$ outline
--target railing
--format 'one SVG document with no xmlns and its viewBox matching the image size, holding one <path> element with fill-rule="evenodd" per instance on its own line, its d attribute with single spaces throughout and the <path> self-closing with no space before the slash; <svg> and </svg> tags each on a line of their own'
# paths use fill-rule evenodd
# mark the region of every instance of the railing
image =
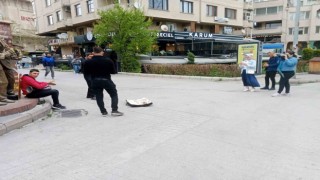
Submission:
<svg viewBox="0 0 320 180">
<path fill-rule="evenodd" d="M 282 31 L 282 27 L 280 25 L 279 27 L 271 28 L 256 28 L 256 26 L 253 30 L 253 33 L 256 34 L 269 34 L 280 33 L 281 35 Z"/>
</svg>

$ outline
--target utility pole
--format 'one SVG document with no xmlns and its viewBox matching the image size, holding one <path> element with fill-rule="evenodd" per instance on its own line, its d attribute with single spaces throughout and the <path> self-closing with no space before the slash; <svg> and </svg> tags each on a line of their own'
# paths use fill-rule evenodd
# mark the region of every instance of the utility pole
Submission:
<svg viewBox="0 0 320 180">
<path fill-rule="evenodd" d="M 296 7 L 295 22 L 294 31 L 293 46 L 293 50 L 294 50 L 297 55 L 298 53 L 298 40 L 299 28 L 300 12 L 300 8 L 301 4 L 300 0 L 296 0 Z"/>
</svg>

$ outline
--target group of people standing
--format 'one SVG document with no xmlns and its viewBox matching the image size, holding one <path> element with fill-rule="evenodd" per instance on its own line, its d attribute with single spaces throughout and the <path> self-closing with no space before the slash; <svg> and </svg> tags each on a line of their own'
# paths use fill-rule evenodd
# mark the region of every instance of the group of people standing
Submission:
<svg viewBox="0 0 320 180">
<path fill-rule="evenodd" d="M 111 79 L 111 74 L 115 74 L 117 72 L 114 64 L 112 60 L 104 55 L 103 49 L 99 47 L 94 47 L 93 52 L 87 55 L 85 59 L 81 64 L 82 72 L 87 83 L 88 87 L 87 98 L 90 98 L 96 101 L 102 115 L 102 116 L 106 116 L 109 114 L 104 105 L 103 96 L 103 90 L 107 91 L 111 98 L 111 116 L 121 116 L 124 114 L 118 111 L 118 96 L 116 86 Z M 28 74 L 23 75 L 21 79 L 21 87 L 23 94 L 30 98 L 38 98 L 42 97 L 51 96 L 53 101 L 53 105 L 52 108 L 57 109 L 65 109 L 66 107 L 60 104 L 59 99 L 59 91 L 51 88 L 51 85 L 55 85 L 55 81 L 45 82 L 40 82 L 36 80 L 39 74 L 39 70 L 35 69 L 31 69 Z M 45 67 L 50 65 L 44 62 L 50 62 L 52 57 L 47 55 L 43 60 Z M 53 72 L 51 71 L 52 78 L 55 78 Z M 49 75 L 47 70 L 45 76 Z"/>
<path fill-rule="evenodd" d="M 290 95 L 290 86 L 289 79 L 295 75 L 296 68 L 298 61 L 297 57 L 294 51 L 289 50 L 284 53 L 279 55 L 274 52 L 268 52 L 269 59 L 268 62 L 264 63 L 263 67 L 264 67 L 266 72 L 265 77 L 265 86 L 259 89 L 266 90 L 276 90 L 275 88 L 276 82 L 275 78 L 277 73 L 280 75 L 279 88 L 276 94 L 272 94 L 272 97 L 276 97 L 282 95 Z M 257 87 L 261 87 L 255 76 L 256 66 L 256 60 L 253 59 L 253 54 L 244 54 L 244 59 L 239 65 L 241 69 L 241 74 L 242 80 L 244 87 L 244 91 L 251 91 L 251 92 L 255 91 Z M 285 89 L 285 94 L 281 94 L 284 89 Z M 269 88 L 270 81 L 271 79 L 271 85 Z"/>
</svg>

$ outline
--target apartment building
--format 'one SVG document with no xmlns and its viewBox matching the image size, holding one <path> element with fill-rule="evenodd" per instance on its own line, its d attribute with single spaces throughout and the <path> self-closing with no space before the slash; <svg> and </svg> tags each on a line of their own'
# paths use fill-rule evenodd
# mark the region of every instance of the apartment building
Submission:
<svg viewBox="0 0 320 180">
<path fill-rule="evenodd" d="M 24 50 L 29 52 L 37 50 L 45 50 L 47 45 L 45 38 L 36 35 L 36 20 L 31 0 L 0 0 L 0 38 L 4 39 L 9 43 L 20 45 Z"/>
<path fill-rule="evenodd" d="M 253 38 L 257 39 L 263 42 L 282 42 L 287 49 L 293 49 L 294 32 L 296 13 L 297 15 L 296 6 L 296 0 L 254 0 L 253 6 L 254 6 L 253 18 L 250 22 L 254 23 L 253 34 Z M 307 47 L 316 48 L 320 48 L 320 0 L 303 0 L 299 2 L 301 2 L 300 11 L 298 39 L 298 46 L 300 50 Z"/>
<path fill-rule="evenodd" d="M 226 0 L 222 1 L 200 0 L 119 0 L 120 5 L 125 8 L 138 8 L 144 11 L 146 16 L 152 18 L 153 24 L 151 28 L 156 29 L 160 32 L 165 29 L 169 34 L 164 34 L 164 36 L 170 36 L 170 32 L 174 32 L 174 34 L 182 33 L 193 32 L 195 36 L 201 36 L 203 40 L 213 41 L 212 34 L 231 35 L 239 41 L 239 37 L 243 38 L 242 31 L 244 25 L 243 16 L 243 10 L 244 2 L 241 0 Z M 36 17 L 38 22 L 37 26 L 38 34 L 48 36 L 56 36 L 49 42 L 54 48 L 61 47 L 63 54 L 73 54 L 78 51 L 87 50 L 94 44 L 94 37 L 91 36 L 93 25 L 99 18 L 98 10 L 108 10 L 114 7 L 114 0 L 35 0 Z M 167 51 L 179 49 L 179 44 L 175 44 L 175 40 L 159 37 L 159 44 L 160 48 Z"/>
</svg>

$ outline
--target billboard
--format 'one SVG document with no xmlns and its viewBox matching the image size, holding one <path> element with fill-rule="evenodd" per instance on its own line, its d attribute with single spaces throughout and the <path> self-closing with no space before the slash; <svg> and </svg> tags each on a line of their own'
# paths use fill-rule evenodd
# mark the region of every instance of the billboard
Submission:
<svg viewBox="0 0 320 180">
<path fill-rule="evenodd" d="M 253 59 L 256 60 L 258 59 L 258 43 L 248 43 L 246 44 L 239 44 L 238 47 L 238 52 L 237 63 L 240 64 L 244 59 L 244 54 L 253 54 Z"/>
</svg>

